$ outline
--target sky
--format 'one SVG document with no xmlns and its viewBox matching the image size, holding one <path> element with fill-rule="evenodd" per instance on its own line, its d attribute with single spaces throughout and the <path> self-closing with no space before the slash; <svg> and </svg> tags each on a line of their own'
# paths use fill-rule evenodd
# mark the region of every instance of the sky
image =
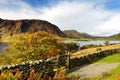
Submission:
<svg viewBox="0 0 120 80">
<path fill-rule="evenodd" d="M 62 30 L 69 30 L 73 29 L 78 31 L 80 32 L 84 32 L 88 33 L 92 35 L 103 36 L 109 36 L 115 34 L 120 33 L 120 0 L 0 0 L 0 18 L 5 19 L 10 19 L 14 20 L 23 19 L 36 19 L 45 20 L 51 22 L 51 23 L 56 25 Z"/>
</svg>

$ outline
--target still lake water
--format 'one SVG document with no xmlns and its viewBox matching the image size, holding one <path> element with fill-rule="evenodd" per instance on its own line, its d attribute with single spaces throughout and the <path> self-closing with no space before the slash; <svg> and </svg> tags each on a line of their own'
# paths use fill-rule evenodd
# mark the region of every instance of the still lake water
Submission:
<svg viewBox="0 0 120 80">
<path fill-rule="evenodd" d="M 3 48 L 8 47 L 8 43 L 4 42 L 0 42 L 0 54 L 3 50 Z"/>
<path fill-rule="evenodd" d="M 104 45 L 104 41 L 100 40 L 101 41 L 80 41 L 70 40 L 66 40 L 62 42 L 67 43 L 73 42 L 76 43 L 81 46 L 92 44 L 97 45 Z M 120 41 L 109 41 L 110 44 L 115 43 L 120 43 Z"/>
<path fill-rule="evenodd" d="M 104 41 L 78 41 L 70 40 L 66 40 L 62 42 L 67 43 L 74 42 L 81 46 L 91 44 L 100 45 L 104 45 Z M 3 48 L 8 47 L 9 44 L 4 42 L 0 42 L 0 54 L 3 50 Z M 120 43 L 120 41 L 108 41 L 111 43 Z"/>
</svg>

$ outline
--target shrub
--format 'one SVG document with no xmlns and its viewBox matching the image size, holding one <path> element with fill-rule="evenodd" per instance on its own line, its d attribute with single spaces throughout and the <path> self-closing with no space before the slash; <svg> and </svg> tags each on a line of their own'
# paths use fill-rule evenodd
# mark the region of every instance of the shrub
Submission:
<svg viewBox="0 0 120 80">
<path fill-rule="evenodd" d="M 58 44 L 59 45 L 57 41 L 54 36 L 45 32 L 38 32 L 31 34 L 19 35 L 11 37 L 10 41 L 11 40 L 12 42 L 12 40 L 14 41 L 8 48 L 4 49 L 4 54 L 0 55 L 0 60 L 4 62 L 0 63 L 0 64 L 4 63 L 3 64 L 21 63 L 22 62 L 29 61 L 33 60 L 46 59 L 52 56 L 57 55 L 61 52 L 60 51 Z"/>
<path fill-rule="evenodd" d="M 78 47 L 77 43 L 70 42 L 72 43 L 65 43 L 66 49 L 66 50 L 70 52 L 74 52 L 78 50 L 79 46 Z"/>
<path fill-rule="evenodd" d="M 89 44 L 87 45 L 85 45 L 80 48 L 81 49 L 85 49 L 95 47 L 97 47 L 97 45 Z M 99 46 L 99 45 L 98 44 L 98 46 Z"/>
<path fill-rule="evenodd" d="M 67 78 L 65 71 L 65 68 L 63 67 L 61 67 L 56 73 L 54 77 L 54 80 L 66 80 Z"/>
<path fill-rule="evenodd" d="M 106 46 L 110 44 L 108 40 L 105 40 L 104 43 Z"/>
<path fill-rule="evenodd" d="M 101 51 L 103 49 L 99 48 L 96 48 L 96 51 Z"/>
</svg>

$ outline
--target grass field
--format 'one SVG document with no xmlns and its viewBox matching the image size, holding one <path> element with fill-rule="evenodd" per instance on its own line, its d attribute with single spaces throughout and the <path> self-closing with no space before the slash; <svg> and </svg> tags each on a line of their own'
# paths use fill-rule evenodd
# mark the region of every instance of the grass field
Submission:
<svg viewBox="0 0 120 80">
<path fill-rule="evenodd" d="M 70 55 L 73 56 L 78 56 L 79 55 L 92 53 L 96 52 L 98 48 L 102 50 L 105 50 L 116 49 L 120 48 L 120 44 L 116 44 L 114 45 L 104 46 L 100 47 L 90 48 L 81 50 L 76 52 Z"/>
<path fill-rule="evenodd" d="M 120 53 L 116 54 L 111 55 L 99 60 L 98 62 L 99 62 L 109 63 L 120 62 Z"/>
<path fill-rule="evenodd" d="M 114 54 L 104 58 L 96 62 L 109 63 L 120 63 L 120 53 L 116 54 Z M 118 67 L 110 71 L 110 73 L 120 73 L 120 66 L 118 66 Z"/>
</svg>

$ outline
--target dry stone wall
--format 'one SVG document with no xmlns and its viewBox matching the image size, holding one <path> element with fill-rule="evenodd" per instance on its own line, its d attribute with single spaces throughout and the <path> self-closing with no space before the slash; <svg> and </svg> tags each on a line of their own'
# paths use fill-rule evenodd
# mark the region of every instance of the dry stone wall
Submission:
<svg viewBox="0 0 120 80">
<path fill-rule="evenodd" d="M 67 67 L 70 67 L 67 69 L 73 68 L 84 65 L 89 64 L 98 60 L 109 55 L 116 54 L 116 53 L 120 53 L 120 49 L 114 49 L 110 50 L 100 51 L 95 53 L 82 55 L 78 57 L 74 58 L 71 58 L 68 56 L 65 61 L 63 61 L 65 63 L 60 63 L 62 58 L 62 60 L 63 60 L 62 57 L 61 56 L 59 60 L 57 56 L 56 59 L 58 61 L 52 60 L 54 59 L 40 60 L 34 61 L 24 62 L 20 64 L 10 65 L 8 65 L 0 66 L 0 73 L 5 70 L 11 70 L 11 69 L 13 70 L 17 68 L 18 68 L 22 71 L 27 71 L 32 68 L 37 71 L 39 71 L 47 73 L 54 72 L 54 69 L 53 68 L 56 63 L 56 66 L 59 66 L 61 64 L 62 64 L 62 65 L 67 63 Z"/>
<path fill-rule="evenodd" d="M 102 51 L 99 51 L 95 53 L 88 54 L 86 55 L 87 54 L 74 58 L 70 59 L 70 68 L 72 68 L 84 65 L 89 64 L 98 60 L 105 57 L 113 54 L 120 53 L 120 47 L 119 49 L 115 49 Z"/>
</svg>

